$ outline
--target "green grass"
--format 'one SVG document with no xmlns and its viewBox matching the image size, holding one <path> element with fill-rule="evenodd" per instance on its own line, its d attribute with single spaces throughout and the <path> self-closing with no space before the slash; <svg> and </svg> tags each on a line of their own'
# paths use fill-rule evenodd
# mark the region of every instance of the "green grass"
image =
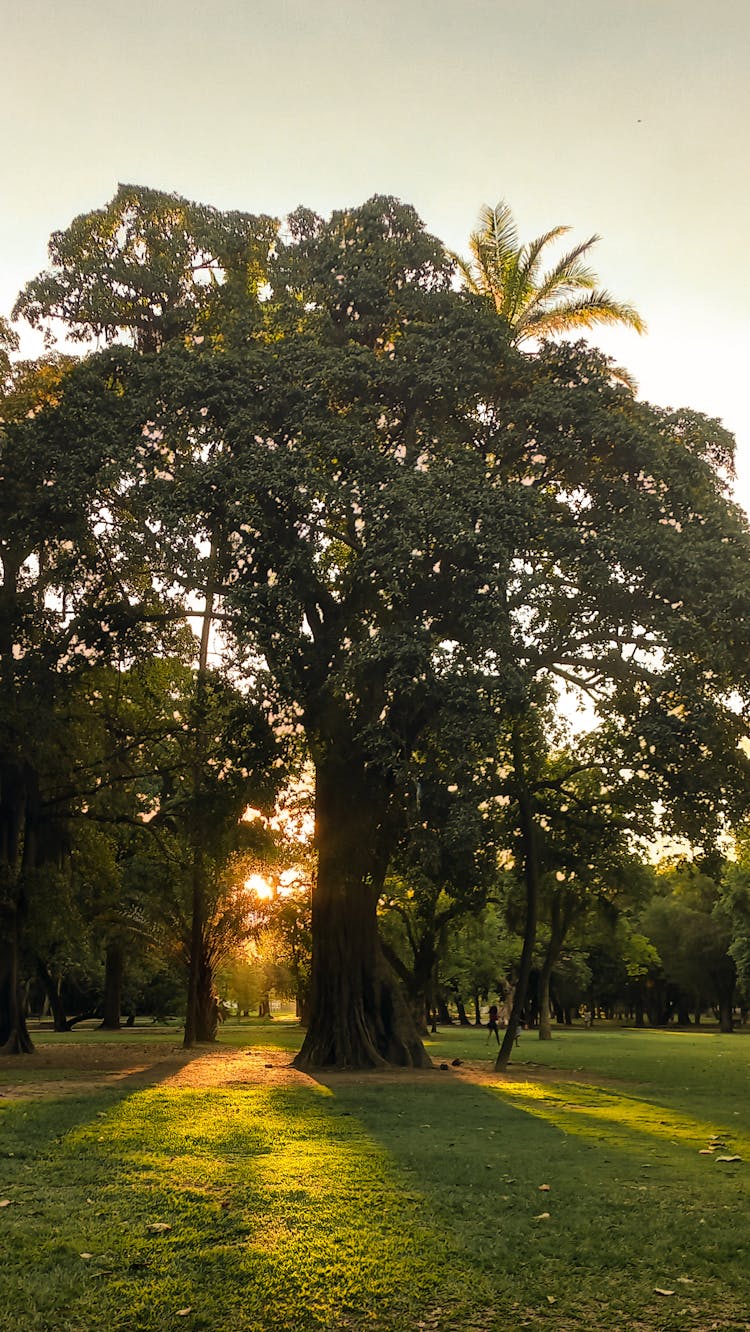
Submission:
<svg viewBox="0 0 750 1332">
<path fill-rule="evenodd" d="M 510 1078 L 476 1086 L 448 1072 L 391 1079 L 335 1077 L 205 1090 L 163 1084 L 135 1091 L 122 1084 L 84 1095 L 72 1073 L 45 1068 L 62 1085 L 36 1100 L 10 1094 L 0 1099 L 0 1199 L 12 1200 L 0 1213 L 0 1328 L 23 1332 L 190 1329 L 212 1332 L 298 1332 L 319 1329 L 443 1329 L 447 1332 L 508 1332 L 514 1328 L 673 1329 L 750 1328 L 750 1217 L 747 1202 L 750 1165 L 749 1042 L 745 1036 L 596 1030 L 563 1032 L 548 1044 L 524 1034 Z M 430 1042 L 432 1058 L 483 1060 L 490 1075 L 493 1052 L 482 1031 L 447 1030 Z M 221 1042 L 293 1051 L 300 1038 L 296 1025 L 225 1026 Z M 68 1044 L 85 1044 L 93 1062 L 112 1036 L 76 1032 L 39 1038 L 45 1061 Z M 40 1079 L 32 1059 L 0 1068 L 0 1090 Z M 743 1162 L 725 1165 L 699 1152 L 716 1133 Z M 174 1047 L 180 1035 L 173 1030 L 149 1038 Z"/>
</svg>

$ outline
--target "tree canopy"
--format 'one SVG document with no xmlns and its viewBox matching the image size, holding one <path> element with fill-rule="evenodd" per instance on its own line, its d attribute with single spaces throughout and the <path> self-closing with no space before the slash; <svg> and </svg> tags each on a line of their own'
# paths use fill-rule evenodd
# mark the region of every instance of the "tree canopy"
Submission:
<svg viewBox="0 0 750 1332">
<path fill-rule="evenodd" d="M 480 294 L 455 288 L 453 259 L 408 206 L 382 196 L 324 219 L 301 208 L 282 227 L 266 217 L 222 213 L 151 191 L 122 186 L 112 203 L 52 237 L 51 270 L 27 286 L 16 309 L 38 324 L 62 319 L 73 334 L 114 343 L 59 371 L 59 384 L 38 415 L 4 425 L 3 466 L 18 453 L 33 515 L 45 501 L 39 438 L 86 462 L 72 485 L 62 544 L 83 606 L 77 616 L 69 599 L 54 605 L 61 629 L 93 651 L 122 621 L 134 637 L 203 610 L 202 675 L 211 628 L 218 625 L 233 677 L 272 725 L 298 737 L 314 765 L 317 868 L 313 898 L 311 1003 L 301 1066 L 426 1062 L 416 1026 L 378 938 L 377 909 L 389 867 L 409 834 L 413 849 L 443 799 L 442 837 L 452 834 L 448 806 L 434 781 L 461 713 L 482 742 L 475 769 L 456 761 L 464 797 L 479 773 L 507 810 L 507 832 L 536 903 L 541 833 L 539 791 L 561 689 L 591 700 L 607 759 L 581 751 L 581 770 L 594 769 L 600 808 L 611 815 L 607 794 L 628 787 L 642 829 L 658 821 L 706 846 L 748 803 L 748 759 L 740 747 L 749 688 L 750 533 L 728 493 L 734 442 L 718 423 L 691 411 L 670 412 L 639 401 L 613 379 L 611 362 L 584 344 L 544 344 L 530 356 L 518 351 L 519 327 Z M 414 773 L 420 754 L 431 758 L 424 819 L 414 822 Z M 5 559 L 6 622 L 19 632 L 20 583 L 10 581 Z M 18 674 L 11 633 L 0 645 L 6 691 Z M 19 557 L 24 579 L 49 568 L 31 544 Z M 581 249 L 567 258 L 568 284 L 586 285 Z M 477 809 L 468 799 L 460 829 L 467 856 Z M 523 259 L 528 275 L 549 236 Z M 126 582 L 138 568 L 138 596 Z"/>
</svg>

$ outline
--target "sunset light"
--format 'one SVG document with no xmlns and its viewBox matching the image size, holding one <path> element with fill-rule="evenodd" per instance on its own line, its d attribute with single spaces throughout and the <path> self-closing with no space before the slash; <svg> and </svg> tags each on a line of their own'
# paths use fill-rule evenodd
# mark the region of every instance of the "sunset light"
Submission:
<svg viewBox="0 0 750 1332">
<path fill-rule="evenodd" d="M 262 875 L 258 873 L 253 873 L 245 882 L 244 887 L 254 893 L 256 897 L 262 900 L 270 900 L 274 894 L 274 889 Z"/>
</svg>

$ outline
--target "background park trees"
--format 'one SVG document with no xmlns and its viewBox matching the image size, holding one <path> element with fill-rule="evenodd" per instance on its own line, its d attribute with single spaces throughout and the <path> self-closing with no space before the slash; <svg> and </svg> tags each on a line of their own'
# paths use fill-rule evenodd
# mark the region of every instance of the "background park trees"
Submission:
<svg viewBox="0 0 750 1332">
<path fill-rule="evenodd" d="M 191 749 L 168 833 L 192 864 L 190 1039 L 211 1034 L 195 1017 L 214 843 L 225 854 L 253 781 L 271 791 L 281 770 L 269 736 L 285 729 L 314 765 L 316 867 L 309 1022 L 300 1065 L 423 1063 L 426 1057 L 402 987 L 380 944 L 377 914 L 389 871 L 400 874 L 421 932 L 410 975 L 412 1002 L 422 1006 L 439 936 L 459 913 L 483 909 L 509 856 L 525 887 L 524 938 L 508 1040 L 521 1013 L 533 962 L 542 889 L 549 886 L 549 946 L 559 949 L 576 910 L 553 889 L 561 872 L 579 895 L 612 893 L 625 833 L 680 832 L 704 852 L 747 807 L 747 760 L 741 746 L 748 686 L 748 530 L 728 496 L 733 442 L 715 421 L 637 403 L 604 358 L 583 345 L 544 345 L 531 356 L 517 351 L 518 331 L 501 303 L 455 287 L 453 261 L 410 208 L 386 197 L 323 219 L 301 208 L 286 223 L 211 210 L 151 191 L 122 186 L 112 203 L 53 237 L 50 272 L 28 285 L 16 309 L 38 325 L 61 320 L 78 339 L 97 335 L 113 345 L 74 364 L 52 363 L 60 384 L 29 413 L 6 417 L 2 449 L 29 491 L 28 511 L 9 507 L 6 530 L 34 536 L 16 555 L 6 537 L 3 688 L 19 709 L 19 643 L 24 632 L 43 651 L 21 618 L 20 575 L 37 583 L 36 614 L 54 618 L 59 639 L 76 635 L 81 661 L 114 660 L 128 669 L 145 651 L 165 655 L 191 615 L 201 620 L 201 649 L 179 640 L 195 688 L 179 743 Z M 17 820 L 6 838 L 8 940 L 24 912 L 23 861 L 33 842 Z M 597 741 L 559 733 L 559 691 L 587 700 L 598 721 Z M 209 699 L 229 692 L 255 710 L 256 730 L 208 725 Z M 18 723 L 3 747 L 16 778 L 3 788 L 28 807 Z M 64 460 L 68 507 L 49 509 L 43 470 Z M 208 667 L 212 634 L 226 660 L 215 689 Z M 148 780 L 163 787 L 170 765 L 163 751 Z M 45 656 L 47 678 L 57 683 L 62 658 Z M 166 795 L 153 819 L 155 836 L 170 804 Z M 22 1025 L 17 1013 L 0 1035 L 9 1040 Z M 8 1013 L 17 972 L 5 970 Z M 467 744 L 455 743 L 461 709 Z"/>
</svg>

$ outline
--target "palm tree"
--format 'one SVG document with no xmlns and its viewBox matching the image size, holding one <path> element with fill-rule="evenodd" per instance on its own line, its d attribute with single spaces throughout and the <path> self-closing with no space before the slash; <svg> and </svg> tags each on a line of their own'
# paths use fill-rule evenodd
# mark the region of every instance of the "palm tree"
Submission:
<svg viewBox="0 0 750 1332">
<path fill-rule="evenodd" d="M 566 226 L 558 226 L 525 245 L 520 244 L 517 229 L 509 206 L 502 199 L 496 207 L 482 206 L 476 229 L 469 239 L 471 260 L 455 259 L 468 290 L 492 299 L 498 312 L 510 325 L 512 341 L 517 344 L 599 324 L 626 324 L 640 333 L 645 332 L 645 322 L 632 306 L 616 301 L 609 292 L 597 287 L 598 276 L 586 261 L 589 250 L 601 237 L 594 235 L 565 254 L 546 272 L 541 272 L 544 250 L 571 229 Z"/>
</svg>

